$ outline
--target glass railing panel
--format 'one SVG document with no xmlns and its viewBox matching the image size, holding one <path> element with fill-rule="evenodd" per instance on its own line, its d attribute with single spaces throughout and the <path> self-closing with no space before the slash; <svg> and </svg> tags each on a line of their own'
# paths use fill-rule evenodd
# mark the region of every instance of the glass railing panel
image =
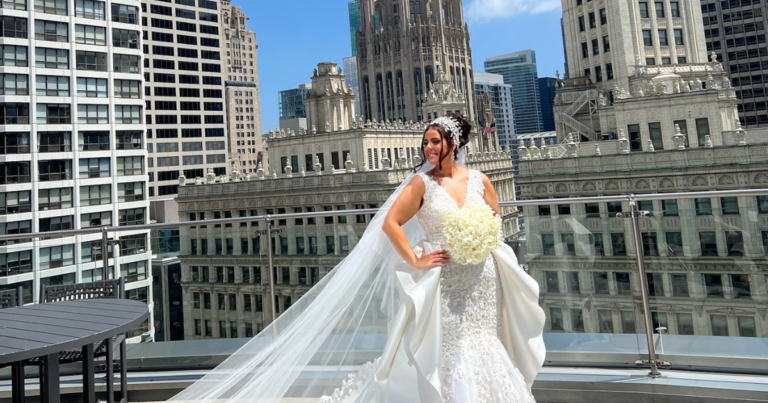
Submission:
<svg viewBox="0 0 768 403">
<path fill-rule="evenodd" d="M 630 221 L 615 217 L 621 209 L 621 203 L 612 205 L 611 211 L 596 209 L 592 205 L 572 203 L 523 207 L 525 226 L 524 250 L 518 251 L 518 257 L 528 272 L 540 285 L 540 304 L 546 313 L 545 338 L 547 349 L 547 363 L 552 365 L 569 364 L 575 359 L 582 365 L 622 365 L 635 362 L 646 349 L 641 326 L 642 320 L 639 285 L 633 247 Z"/>
<path fill-rule="evenodd" d="M 768 323 L 765 316 L 768 305 L 768 293 L 766 287 L 768 260 L 766 254 L 768 243 L 768 207 L 763 196 L 685 199 L 674 199 L 640 202 L 641 210 L 652 211 L 652 217 L 639 219 L 655 344 L 660 358 L 671 362 L 673 366 L 684 365 L 695 365 L 706 368 L 758 370 L 753 362 L 767 359 Z M 701 357 L 718 356 L 722 359 L 701 362 Z"/>
</svg>

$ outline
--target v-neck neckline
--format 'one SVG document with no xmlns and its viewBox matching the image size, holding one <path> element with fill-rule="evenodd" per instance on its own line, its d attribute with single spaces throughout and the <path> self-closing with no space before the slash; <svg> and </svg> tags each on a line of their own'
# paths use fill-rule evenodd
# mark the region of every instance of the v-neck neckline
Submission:
<svg viewBox="0 0 768 403">
<path fill-rule="evenodd" d="M 465 182 L 465 194 L 464 201 L 460 207 L 457 200 L 453 198 L 447 190 L 440 185 L 429 173 L 424 173 L 428 178 L 433 181 L 436 186 L 441 189 L 448 198 L 453 201 L 455 206 L 459 209 L 463 208 L 466 204 L 469 194 L 469 184 L 471 177 L 472 171 L 468 169 L 468 174 L 467 178 Z"/>
</svg>

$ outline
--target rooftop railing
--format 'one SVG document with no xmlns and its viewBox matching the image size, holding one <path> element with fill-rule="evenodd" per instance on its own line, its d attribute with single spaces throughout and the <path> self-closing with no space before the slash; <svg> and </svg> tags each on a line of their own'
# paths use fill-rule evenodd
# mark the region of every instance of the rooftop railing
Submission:
<svg viewBox="0 0 768 403">
<path fill-rule="evenodd" d="M 540 304 L 546 312 L 545 339 L 548 350 L 546 366 L 647 367 L 650 377 L 658 377 L 667 368 L 757 374 L 768 374 L 768 317 L 768 189 L 726 191 L 642 194 L 539 200 L 504 201 L 499 205 L 523 210 L 524 236 L 513 244 L 522 265 L 540 285 Z M 168 276 L 168 283 L 156 283 L 153 287 L 179 287 L 173 297 L 142 296 L 154 301 L 156 338 L 166 340 L 194 340 L 251 337 L 287 309 L 351 250 L 377 209 L 344 210 L 260 215 L 191 221 L 6 235 L 0 235 L 0 254 L 31 249 L 32 244 L 9 242 L 78 236 L 110 242 L 119 239 L 120 251 L 112 259 L 131 261 L 125 235 L 152 229 L 151 243 L 169 242 L 168 235 L 156 235 L 164 230 L 182 230 L 171 237 L 178 251 L 164 256 L 179 256 L 180 267 Z M 208 369 L 222 360 L 234 346 L 230 344 L 197 359 L 185 356 L 176 360 L 159 350 L 137 345 L 135 352 L 145 357 L 128 362 L 132 368 L 146 370 L 181 370 L 193 359 L 195 368 Z M 0 270 L 0 281 L 16 284 L 14 276 L 27 276 Z M 372 341 L 360 345 L 383 343 L 383 335 L 370 335 Z M 127 279 L 136 274 L 113 263 Z M 362 365 L 354 359 L 369 358 L 362 354 L 350 359 L 349 365 Z M 104 264 L 97 261 L 86 263 L 97 270 Z M 82 253 L 76 251 L 75 267 Z"/>
</svg>

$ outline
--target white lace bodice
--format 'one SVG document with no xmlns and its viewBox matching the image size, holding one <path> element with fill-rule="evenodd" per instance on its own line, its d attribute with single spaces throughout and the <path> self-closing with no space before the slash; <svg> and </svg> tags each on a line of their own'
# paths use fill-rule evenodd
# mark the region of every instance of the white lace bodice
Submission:
<svg viewBox="0 0 768 403">
<path fill-rule="evenodd" d="M 425 184 L 425 193 L 423 199 L 423 205 L 417 213 L 417 219 L 424 230 L 426 235 L 426 240 L 431 243 L 441 243 L 444 239 L 442 225 L 442 215 L 448 210 L 459 208 L 456 201 L 431 177 L 425 173 L 419 173 Z M 467 182 L 466 196 L 464 202 L 485 203 L 484 198 L 484 186 L 482 182 L 482 175 L 480 171 L 470 170 Z"/>
</svg>

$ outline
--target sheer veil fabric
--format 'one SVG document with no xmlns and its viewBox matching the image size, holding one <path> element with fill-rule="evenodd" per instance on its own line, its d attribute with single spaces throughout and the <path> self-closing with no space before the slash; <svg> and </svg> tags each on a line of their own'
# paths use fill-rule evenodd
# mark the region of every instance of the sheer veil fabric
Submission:
<svg viewBox="0 0 768 403">
<path fill-rule="evenodd" d="M 409 175 L 374 216 L 358 243 L 347 257 L 276 320 L 212 371 L 170 400 L 174 402 L 278 402 L 285 397 L 320 398 L 319 402 L 355 402 L 442 403 L 439 375 L 441 348 L 439 269 L 419 273 L 401 260 L 382 230 L 383 221 L 395 200 L 417 173 L 430 171 L 435 166 L 425 163 L 418 171 Z M 493 254 L 498 265 L 502 289 L 503 342 L 529 387 L 543 364 L 545 351 L 542 335 L 545 317 L 538 303 L 538 284 L 519 267 L 513 250 L 501 244 Z M 403 226 L 403 231 L 416 252 L 431 252 L 431 246 L 423 242 L 425 234 L 415 217 Z M 464 167 L 466 148 L 459 153 L 458 163 Z M 340 385 L 337 379 L 348 379 Z"/>
</svg>

